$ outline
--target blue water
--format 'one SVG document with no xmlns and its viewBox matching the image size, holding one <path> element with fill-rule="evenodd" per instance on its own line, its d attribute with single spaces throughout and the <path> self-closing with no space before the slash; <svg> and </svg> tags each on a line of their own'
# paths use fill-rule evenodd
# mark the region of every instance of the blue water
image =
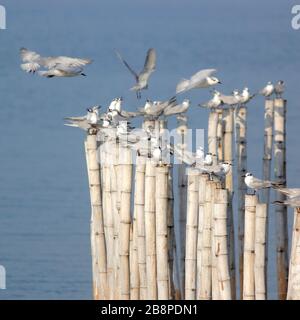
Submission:
<svg viewBox="0 0 300 320">
<path fill-rule="evenodd" d="M 63 116 L 83 114 L 86 107 L 95 104 L 106 105 L 113 97 L 122 95 L 125 99 L 126 109 L 133 110 L 139 106 L 133 93 L 127 90 L 133 85 L 133 79 L 116 58 L 113 49 L 117 47 L 134 67 L 141 68 L 146 50 L 150 47 L 156 47 L 158 54 L 157 70 L 152 76 L 148 92 L 142 94 L 144 98 L 165 99 L 171 96 L 179 79 L 190 75 L 201 68 L 216 67 L 223 83 L 221 91 L 228 92 L 247 85 L 253 93 L 269 80 L 283 79 L 287 82 L 288 116 L 288 184 L 295 187 L 300 173 L 298 136 L 300 65 L 300 32 L 291 29 L 291 7 L 294 1 L 243 1 L 232 0 L 222 1 L 172 0 L 133 1 L 59 0 L 0 0 L 7 10 L 7 30 L 0 30 L 0 260 L 0 264 L 6 267 L 7 275 L 7 290 L 0 290 L 0 299 L 92 299 L 89 230 L 90 208 L 83 146 L 84 134 L 78 130 L 63 127 Z M 22 45 L 46 55 L 65 55 L 94 58 L 94 63 L 86 68 L 87 78 L 47 79 L 28 75 L 20 70 L 18 50 Z M 260 177 L 263 139 L 263 98 L 257 98 L 249 106 L 249 169 Z M 200 90 L 188 94 L 194 105 L 189 112 L 192 128 L 207 128 L 207 112 L 196 108 L 197 104 L 210 98 L 208 91 Z M 276 297 L 274 248 L 270 248 L 269 292 L 272 298 Z M 271 212 L 270 239 L 275 237 L 275 227 Z"/>
</svg>

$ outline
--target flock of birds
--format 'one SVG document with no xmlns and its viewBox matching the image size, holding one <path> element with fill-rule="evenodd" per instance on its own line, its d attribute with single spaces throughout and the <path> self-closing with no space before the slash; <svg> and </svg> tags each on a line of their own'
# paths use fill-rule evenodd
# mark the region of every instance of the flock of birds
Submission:
<svg viewBox="0 0 300 320">
<path fill-rule="evenodd" d="M 157 120 L 162 117 L 175 116 L 179 117 L 185 114 L 190 106 L 190 101 L 186 99 L 177 104 L 177 96 L 192 89 L 205 88 L 213 88 L 213 95 L 211 99 L 205 103 L 198 105 L 204 108 L 215 109 L 224 107 L 235 108 L 246 104 L 259 93 L 269 99 L 273 94 L 280 98 L 285 88 L 284 81 L 280 80 L 275 84 L 268 82 L 266 86 L 256 94 L 251 94 L 246 86 L 241 92 L 234 90 L 231 95 L 225 95 L 218 91 L 214 87 L 222 82 L 215 75 L 217 69 L 205 69 L 199 71 L 188 79 L 183 79 L 177 84 L 175 96 L 166 101 L 158 101 L 146 100 L 145 105 L 134 112 L 125 111 L 122 107 L 123 98 L 114 98 L 104 113 L 100 112 L 101 106 L 95 106 L 87 109 L 87 115 L 79 117 L 69 117 L 65 118 L 67 126 L 77 127 L 86 131 L 93 130 L 101 131 L 106 140 L 117 139 L 121 145 L 125 145 L 136 151 L 138 155 L 151 158 L 158 162 L 164 161 L 168 156 L 176 154 L 179 159 L 188 165 L 208 174 L 216 176 L 222 179 L 231 171 L 231 163 L 218 163 L 213 155 L 204 153 L 201 147 L 194 153 L 184 149 L 182 145 L 163 144 L 157 128 L 150 126 L 144 129 L 136 130 L 130 126 L 129 119 L 137 117 L 153 120 Z M 85 76 L 84 67 L 92 63 L 92 59 L 85 59 L 62 56 L 54 57 L 43 57 L 39 54 L 21 47 L 20 54 L 22 62 L 21 67 L 25 72 L 35 74 L 36 72 L 41 76 L 49 78 L 58 77 L 66 77 Z M 136 83 L 130 90 L 135 91 L 138 99 L 141 99 L 141 91 L 147 89 L 149 80 L 156 67 L 156 49 L 150 48 L 147 52 L 144 67 L 138 74 L 127 62 L 117 50 L 117 56 L 134 77 Z M 287 197 L 283 204 L 295 207 L 300 207 L 300 189 L 282 188 L 280 183 L 275 183 L 271 181 L 264 181 L 254 177 L 251 173 L 246 173 L 245 178 L 245 184 L 256 191 L 260 189 L 273 187 L 278 191 L 284 193 Z"/>
</svg>

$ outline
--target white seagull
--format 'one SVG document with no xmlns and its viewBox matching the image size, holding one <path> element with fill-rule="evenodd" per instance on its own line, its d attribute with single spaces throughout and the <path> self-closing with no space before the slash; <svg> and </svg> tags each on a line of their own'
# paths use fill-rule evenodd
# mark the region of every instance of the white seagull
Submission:
<svg viewBox="0 0 300 320">
<path fill-rule="evenodd" d="M 84 116 L 78 117 L 67 117 L 63 119 L 67 121 L 70 122 L 65 124 L 66 126 L 77 127 L 87 131 L 92 128 L 98 128 L 99 124 L 99 110 L 102 106 L 95 106 L 87 109 L 88 113 Z"/>
<path fill-rule="evenodd" d="M 223 103 L 227 105 L 232 107 L 238 105 L 241 101 L 241 97 L 238 91 L 236 90 L 235 90 L 231 93 L 233 94 L 228 96 L 226 95 L 220 94 L 220 98 Z"/>
<path fill-rule="evenodd" d="M 123 58 L 120 53 L 116 51 L 117 56 L 132 74 L 135 78 L 136 82 L 136 85 L 131 88 L 130 90 L 136 91 L 137 97 L 139 100 L 141 97 L 141 90 L 147 89 L 148 87 L 148 82 L 151 74 L 155 71 L 156 65 L 156 54 L 155 49 L 151 48 L 147 51 L 147 55 L 145 61 L 144 67 L 142 71 L 139 74 L 135 72 Z"/>
<path fill-rule="evenodd" d="M 149 116 L 154 118 L 158 118 L 160 116 L 164 114 L 164 110 L 168 108 L 170 108 L 176 106 L 177 101 L 176 100 L 176 96 L 175 96 L 164 102 L 160 101 L 152 101 L 148 99 L 146 102 L 146 103 L 142 109 L 141 107 L 138 111 L 142 113 L 145 116 Z"/>
<path fill-rule="evenodd" d="M 274 92 L 275 88 L 271 81 L 269 81 L 265 87 L 259 92 L 260 94 L 266 97 L 270 97 Z"/>
<path fill-rule="evenodd" d="M 240 95 L 240 103 L 245 105 L 247 103 L 256 95 L 254 94 L 251 95 L 248 88 L 246 87 L 245 87 Z"/>
<path fill-rule="evenodd" d="M 197 88 L 206 88 L 217 85 L 217 84 L 221 83 L 219 79 L 211 75 L 213 75 L 218 70 L 214 69 L 205 69 L 199 71 L 195 74 L 189 79 L 182 79 L 177 85 L 176 90 L 176 94 L 178 94 Z"/>
<path fill-rule="evenodd" d="M 285 88 L 285 84 L 283 80 L 279 80 L 275 85 L 274 87 L 274 91 L 277 98 L 281 98 L 281 97 L 284 92 Z"/>
<path fill-rule="evenodd" d="M 217 108 L 223 104 L 223 103 L 220 97 L 221 95 L 222 94 L 218 91 L 214 90 L 212 99 L 202 104 L 199 104 L 199 106 L 206 108 L 213 109 Z"/>
<path fill-rule="evenodd" d="M 164 110 L 164 115 L 167 116 L 182 114 L 188 111 L 188 110 L 190 106 L 190 101 L 189 99 L 185 99 L 182 103 L 174 106 L 170 106 L 170 105 L 165 109 Z"/>
<path fill-rule="evenodd" d="M 254 177 L 252 173 L 248 172 L 247 172 L 245 176 L 243 177 L 245 177 L 244 181 L 248 188 L 256 190 L 255 191 L 255 192 L 261 189 L 269 188 L 271 187 L 275 187 L 281 185 L 280 183 L 270 181 L 266 180 L 262 180 Z"/>
</svg>

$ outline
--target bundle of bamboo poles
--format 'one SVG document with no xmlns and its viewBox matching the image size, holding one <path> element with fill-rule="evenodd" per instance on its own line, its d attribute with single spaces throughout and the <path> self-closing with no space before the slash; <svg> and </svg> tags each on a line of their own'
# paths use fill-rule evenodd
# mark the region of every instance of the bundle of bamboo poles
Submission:
<svg viewBox="0 0 300 320">
<path fill-rule="evenodd" d="M 174 210 L 173 165 L 164 159 L 154 160 L 150 149 L 148 157 L 135 152 L 115 139 L 102 136 L 101 129 L 90 129 L 87 135 L 85 146 L 91 201 L 91 233 L 93 284 L 94 299 L 154 300 L 158 299 L 221 300 L 236 299 L 235 240 L 234 208 L 233 203 L 234 189 L 233 169 L 224 177 L 208 174 L 183 162 L 178 165 L 178 213 L 176 218 Z M 209 152 L 213 157 L 213 166 L 225 161 L 231 164 L 236 159 L 238 219 L 239 286 L 241 299 L 252 300 L 267 300 L 268 222 L 270 191 L 264 189 L 261 203 L 256 194 L 249 194 L 243 178 L 247 168 L 247 107 L 242 105 L 234 108 L 211 109 L 209 114 L 207 143 Z M 263 179 L 271 179 L 271 163 L 273 150 L 275 180 L 286 186 L 286 100 L 278 99 L 266 99 L 263 166 Z M 287 208 L 279 205 L 276 209 L 277 225 L 277 249 L 278 291 L 279 299 L 298 299 L 300 295 L 298 276 L 299 272 L 299 210 L 295 209 L 294 226 L 290 262 L 288 256 Z M 143 130 L 153 126 L 160 142 L 164 140 L 163 135 L 167 128 L 166 121 L 144 119 Z M 179 116 L 177 130 L 182 148 L 182 159 L 187 146 L 187 117 Z M 278 192 L 276 198 L 277 202 L 284 203 L 285 197 Z"/>
</svg>

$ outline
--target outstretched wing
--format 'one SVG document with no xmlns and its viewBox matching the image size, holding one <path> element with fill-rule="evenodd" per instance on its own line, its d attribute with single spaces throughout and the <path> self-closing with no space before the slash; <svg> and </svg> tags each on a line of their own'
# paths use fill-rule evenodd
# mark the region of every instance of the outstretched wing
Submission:
<svg viewBox="0 0 300 320">
<path fill-rule="evenodd" d="M 176 94 L 179 94 L 185 92 L 187 90 L 188 90 L 190 84 L 190 80 L 184 79 L 183 79 L 177 84 L 176 89 Z"/>
<path fill-rule="evenodd" d="M 138 76 L 137 74 L 129 65 L 123 58 L 120 53 L 116 50 L 115 51 L 117 55 L 120 60 L 132 74 L 135 78 L 137 82 L 138 80 Z"/>
<path fill-rule="evenodd" d="M 143 73 L 151 73 L 155 70 L 156 66 L 156 53 L 155 49 L 151 48 L 147 51 L 147 55 L 145 61 L 144 68 L 142 72 Z"/>
<path fill-rule="evenodd" d="M 20 51 L 20 56 L 22 60 L 22 61 L 27 62 L 38 62 L 40 60 L 41 56 L 37 53 L 33 51 L 31 51 L 26 48 L 21 48 Z"/>
<path fill-rule="evenodd" d="M 203 69 L 194 74 L 190 79 L 191 82 L 193 83 L 197 82 L 197 83 L 202 81 L 206 78 L 211 76 L 218 70 L 214 69 Z"/>
<path fill-rule="evenodd" d="M 64 56 L 60 56 L 58 57 L 51 57 L 43 58 L 41 62 L 41 64 L 45 67 L 49 69 L 62 68 L 80 68 L 88 64 L 92 64 L 92 60 L 90 59 L 73 58 Z"/>
</svg>

